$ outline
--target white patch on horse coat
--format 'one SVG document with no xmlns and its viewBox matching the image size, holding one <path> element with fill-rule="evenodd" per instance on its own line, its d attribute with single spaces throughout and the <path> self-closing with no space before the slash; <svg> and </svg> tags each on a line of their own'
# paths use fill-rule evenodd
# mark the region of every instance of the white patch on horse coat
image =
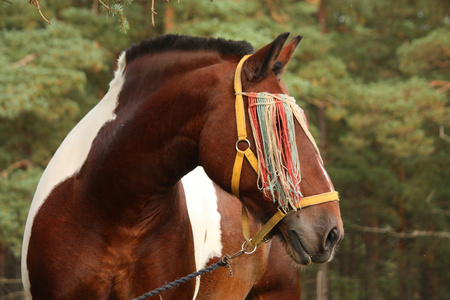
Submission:
<svg viewBox="0 0 450 300">
<path fill-rule="evenodd" d="M 71 130 L 53 156 L 42 176 L 36 190 L 29 212 L 24 233 L 22 253 L 22 279 L 27 296 L 31 299 L 30 285 L 27 264 L 27 255 L 32 226 L 35 217 L 39 209 L 45 201 L 54 187 L 68 178 L 72 176 L 81 169 L 88 155 L 93 141 L 104 124 L 115 119 L 116 116 L 114 111 L 118 103 L 118 96 L 122 88 L 124 80 L 123 75 L 124 68 L 126 64 L 124 51 L 119 58 L 118 63 L 118 69 L 116 70 L 114 79 L 110 83 L 110 89 L 101 101 Z"/>
<path fill-rule="evenodd" d="M 205 267 L 210 258 L 222 255 L 221 233 L 220 222 L 221 216 L 218 211 L 217 198 L 215 188 L 211 179 L 207 176 L 202 167 L 198 167 L 181 179 L 185 191 L 187 207 L 192 229 L 194 241 L 195 259 L 196 269 L 199 270 Z M 196 287 L 193 299 L 196 299 L 199 290 L 200 282 L 200 277 L 196 277 Z"/>
</svg>

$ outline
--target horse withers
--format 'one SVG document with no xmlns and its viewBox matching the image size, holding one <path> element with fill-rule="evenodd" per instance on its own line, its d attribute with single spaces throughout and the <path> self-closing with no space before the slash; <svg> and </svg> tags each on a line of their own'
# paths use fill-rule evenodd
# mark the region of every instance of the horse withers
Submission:
<svg viewBox="0 0 450 300">
<path fill-rule="evenodd" d="M 224 254 L 240 250 L 243 241 L 240 218 L 241 203 L 249 214 L 250 226 L 249 231 L 253 234 L 276 215 L 281 215 L 267 237 L 273 236 L 272 241 L 258 246 L 254 254 L 237 258 L 233 263 L 233 277 L 229 279 L 226 269 L 218 271 L 164 293 L 164 299 L 262 299 L 299 297 L 298 271 L 292 266 L 328 262 L 332 257 L 336 246 L 343 237 L 343 228 L 336 194 L 316 147 L 281 79 L 282 74 L 300 38 L 296 37 L 284 46 L 288 34 L 283 34 L 255 53 L 249 43 L 171 35 L 158 37 L 133 46 L 122 54 L 108 93 L 71 131 L 53 156 L 38 185 L 30 210 L 24 234 L 22 266 L 22 276 L 27 295 L 34 299 L 130 299 L 194 271 Z M 183 184 L 179 179 L 200 165 L 215 184 L 206 189 L 207 199 L 217 198 L 216 202 L 194 203 L 185 200 L 199 189 L 192 184 Z M 275 281 L 285 283 L 280 290 L 275 287 Z M 244 109 L 254 114 L 243 114 Z M 249 239 L 244 245 L 253 245 Z M 231 196 L 232 191 L 240 200 Z"/>
</svg>

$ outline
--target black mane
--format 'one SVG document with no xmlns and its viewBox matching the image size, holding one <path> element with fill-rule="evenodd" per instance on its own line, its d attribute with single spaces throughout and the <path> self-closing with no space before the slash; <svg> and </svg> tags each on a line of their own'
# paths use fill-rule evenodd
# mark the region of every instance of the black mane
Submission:
<svg viewBox="0 0 450 300">
<path fill-rule="evenodd" d="M 227 40 L 220 38 L 210 38 L 194 37 L 178 35 L 174 35 L 166 35 L 144 40 L 140 43 L 132 46 L 126 51 L 126 62 L 128 63 L 137 58 L 148 54 L 165 52 L 174 50 L 179 51 L 194 52 L 204 50 L 216 51 L 222 54 L 227 54 L 239 56 L 241 57 L 247 54 L 250 54 L 254 52 L 254 48 L 247 41 L 237 41 Z"/>
</svg>

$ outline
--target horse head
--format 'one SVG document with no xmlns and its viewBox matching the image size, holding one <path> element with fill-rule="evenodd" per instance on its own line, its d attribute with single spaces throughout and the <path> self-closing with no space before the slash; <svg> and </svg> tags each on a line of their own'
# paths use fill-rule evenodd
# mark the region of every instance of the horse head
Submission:
<svg viewBox="0 0 450 300">
<path fill-rule="evenodd" d="M 289 194 L 294 188 L 293 196 L 288 200 L 284 199 L 286 195 L 275 189 L 268 192 L 261 181 L 267 171 L 267 166 L 262 166 L 259 155 L 269 151 L 256 148 L 258 141 L 254 138 L 255 127 L 250 126 L 252 121 L 247 113 L 242 115 L 244 125 L 239 125 L 239 107 L 235 97 L 242 97 L 244 112 L 250 109 L 249 99 L 261 92 L 291 99 L 281 76 L 302 37 L 296 37 L 285 45 L 289 33 L 280 35 L 272 42 L 239 63 L 239 67 L 234 63 L 222 67 L 221 81 L 210 104 L 212 118 L 207 118 L 200 134 L 199 161 L 210 177 L 226 190 L 235 194 L 257 222 L 266 223 L 282 207 L 283 217 L 271 234 L 278 234 L 285 243 L 287 252 L 298 265 L 309 265 L 313 262 L 322 263 L 332 260 L 335 248 L 343 238 L 343 227 L 337 197 L 332 197 L 324 201 L 319 201 L 313 205 L 304 205 L 305 199 L 319 195 L 337 195 L 313 139 L 308 130 L 299 119 L 292 123 L 291 133 L 294 143 L 293 147 L 282 145 L 274 151 L 274 155 L 283 156 L 285 151 L 294 151 L 298 173 L 296 178 L 287 180 L 295 183 L 286 190 Z M 247 147 L 254 153 L 258 153 L 259 168 L 254 161 L 242 159 L 242 167 L 239 171 L 239 179 L 235 180 L 232 175 L 236 170 L 236 152 L 244 152 Z M 242 89 L 233 94 L 233 77 L 237 68 L 236 77 Z M 298 114 L 297 107 L 291 103 L 286 108 L 289 113 Z M 286 125 L 279 125 L 280 117 L 275 117 L 274 126 L 279 129 Z M 280 172 L 287 168 L 284 161 L 274 173 Z M 238 181 L 238 187 L 232 187 L 232 181 Z"/>
</svg>

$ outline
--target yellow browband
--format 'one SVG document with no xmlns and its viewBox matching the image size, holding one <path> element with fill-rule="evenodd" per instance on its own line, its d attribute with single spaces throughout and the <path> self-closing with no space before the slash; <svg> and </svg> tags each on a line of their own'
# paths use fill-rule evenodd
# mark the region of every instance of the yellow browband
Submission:
<svg viewBox="0 0 450 300">
<path fill-rule="evenodd" d="M 235 106 L 237 130 L 238 139 L 236 143 L 236 156 L 233 168 L 231 187 L 232 193 L 239 199 L 239 187 L 244 157 L 246 157 L 253 169 L 258 175 L 258 160 L 256 156 L 250 148 L 250 143 L 247 137 L 247 130 L 245 120 L 244 104 L 242 94 L 242 88 L 241 75 L 242 67 L 246 59 L 252 55 L 246 55 L 240 61 L 236 69 L 234 81 L 234 86 L 236 97 Z M 288 213 L 279 208 L 277 213 L 261 228 L 259 232 L 255 234 L 253 238 L 250 238 L 250 231 L 248 217 L 245 206 L 243 204 L 242 211 L 242 219 L 243 233 L 246 240 L 243 246 L 243 249 L 251 246 L 256 247 L 267 239 L 264 239 L 280 220 L 281 221 L 286 215 Z M 333 191 L 325 193 L 302 198 L 301 201 L 301 208 L 332 201 L 339 201 L 338 192 Z M 246 149 L 242 151 L 239 147 L 239 145 L 245 143 Z"/>
</svg>

